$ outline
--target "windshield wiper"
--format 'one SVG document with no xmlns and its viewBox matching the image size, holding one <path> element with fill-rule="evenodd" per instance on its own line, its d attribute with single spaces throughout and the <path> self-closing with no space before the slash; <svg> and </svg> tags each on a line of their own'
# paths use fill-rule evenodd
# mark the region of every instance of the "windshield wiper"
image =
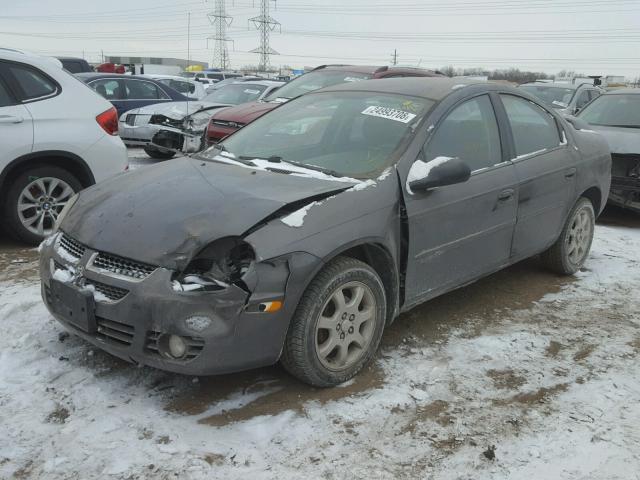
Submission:
<svg viewBox="0 0 640 480">
<path fill-rule="evenodd" d="M 285 159 L 284 163 L 297 166 L 302 168 L 327 174 L 328 175 L 340 178 L 344 176 L 333 170 L 313 165 L 306 164 L 301 162 L 286 160 Z M 278 156 L 265 157 L 253 156 L 241 156 L 237 157 L 244 161 L 259 160 L 263 160 L 267 161 L 271 163 L 282 163 L 283 159 Z M 291 173 L 297 173 L 296 171 Z"/>
<path fill-rule="evenodd" d="M 232 156 L 231 152 L 229 152 L 223 144 L 219 143 L 213 146 L 214 150 L 220 153 L 224 152 L 229 153 L 229 156 L 222 156 L 229 160 L 244 164 L 245 165 L 254 167 L 256 165 L 251 162 L 247 161 L 245 157 L 238 157 Z M 215 157 L 209 157 L 210 160 L 215 161 L 220 161 L 215 159 Z"/>
</svg>

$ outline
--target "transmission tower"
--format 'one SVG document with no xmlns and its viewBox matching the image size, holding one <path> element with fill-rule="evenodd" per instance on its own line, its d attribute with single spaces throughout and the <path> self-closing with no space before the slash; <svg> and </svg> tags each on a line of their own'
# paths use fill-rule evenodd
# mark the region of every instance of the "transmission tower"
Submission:
<svg viewBox="0 0 640 480">
<path fill-rule="evenodd" d="M 207 37 L 207 42 L 214 39 L 214 50 L 212 62 L 212 66 L 218 67 L 224 70 L 228 69 L 230 65 L 230 60 L 227 46 L 227 42 L 233 42 L 226 35 L 226 28 L 232 24 L 232 17 L 226 14 L 226 9 L 225 0 L 215 0 L 214 11 L 207 14 L 208 19 L 215 29 L 215 35 Z"/>
<path fill-rule="evenodd" d="M 267 71 L 270 65 L 269 56 L 272 54 L 279 54 L 275 50 L 271 49 L 269 44 L 270 32 L 282 27 L 279 22 L 270 16 L 269 12 L 270 2 L 273 1 L 275 5 L 275 0 L 260 0 L 261 6 L 260 5 L 261 11 L 259 16 L 249 19 L 249 21 L 260 33 L 260 47 L 250 51 L 259 54 L 259 69 L 262 71 Z"/>
</svg>

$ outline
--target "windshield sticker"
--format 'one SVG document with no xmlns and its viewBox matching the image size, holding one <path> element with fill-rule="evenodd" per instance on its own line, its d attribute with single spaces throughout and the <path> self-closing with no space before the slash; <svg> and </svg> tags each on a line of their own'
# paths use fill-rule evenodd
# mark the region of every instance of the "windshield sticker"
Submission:
<svg viewBox="0 0 640 480">
<path fill-rule="evenodd" d="M 258 94 L 261 92 L 258 90 L 250 89 L 246 89 L 245 88 L 244 93 L 251 94 Z"/>
<path fill-rule="evenodd" d="M 408 123 L 416 117 L 416 115 L 411 113 L 396 109 L 392 108 L 377 106 L 369 106 L 364 111 L 360 112 L 365 115 L 373 116 L 387 119 L 397 121 L 403 123 Z"/>
<path fill-rule="evenodd" d="M 356 82 L 364 80 L 363 78 L 354 77 L 348 76 L 343 79 L 344 82 Z"/>
</svg>

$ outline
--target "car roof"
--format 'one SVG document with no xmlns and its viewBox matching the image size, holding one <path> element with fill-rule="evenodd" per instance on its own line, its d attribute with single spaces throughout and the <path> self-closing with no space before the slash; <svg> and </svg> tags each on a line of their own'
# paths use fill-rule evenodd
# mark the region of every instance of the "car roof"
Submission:
<svg viewBox="0 0 640 480">
<path fill-rule="evenodd" d="M 430 99 L 438 102 L 459 88 L 474 85 L 489 85 L 486 81 L 467 79 L 455 79 L 447 77 L 401 77 L 399 78 L 392 78 L 339 84 L 309 93 L 336 91 L 363 91 L 406 95 Z"/>
<path fill-rule="evenodd" d="M 55 66 L 62 69 L 62 64 L 58 58 L 38 55 L 27 51 L 22 51 L 14 49 L 0 47 L 0 58 L 7 60 L 29 64 L 43 68 Z"/>
<path fill-rule="evenodd" d="M 154 79 L 168 79 L 184 81 L 195 84 L 197 83 L 202 84 L 192 79 L 192 78 L 175 75 L 161 74 L 141 74 L 134 77 L 140 77 Z"/>
<path fill-rule="evenodd" d="M 56 56 L 55 58 L 59 59 L 60 60 L 66 60 L 79 61 L 86 62 L 86 60 L 80 57 L 62 56 Z"/>
<path fill-rule="evenodd" d="M 545 87 L 562 88 L 575 90 L 579 87 L 583 85 L 589 85 L 585 83 L 578 84 L 578 85 L 574 84 L 558 82 L 528 82 L 519 86 L 538 86 Z"/>
<path fill-rule="evenodd" d="M 150 77 L 142 75 L 130 75 L 114 73 L 92 72 L 84 72 L 82 73 L 73 74 L 78 78 L 84 80 L 92 80 L 101 78 L 136 79 L 141 80 L 154 81 L 154 79 Z"/>
<path fill-rule="evenodd" d="M 239 81 L 231 82 L 227 85 L 240 84 L 246 85 L 249 84 L 258 85 L 270 87 L 268 86 L 279 86 L 285 83 L 287 83 L 286 82 L 274 80 L 252 80 L 250 81 Z"/>
<path fill-rule="evenodd" d="M 604 92 L 607 95 L 640 95 L 640 88 L 622 88 L 618 89 L 612 90 Z"/>
</svg>

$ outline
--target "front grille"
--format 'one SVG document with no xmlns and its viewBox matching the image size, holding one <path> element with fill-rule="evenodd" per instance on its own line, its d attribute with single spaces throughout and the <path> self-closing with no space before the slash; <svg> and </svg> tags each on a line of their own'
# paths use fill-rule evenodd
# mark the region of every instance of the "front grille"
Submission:
<svg viewBox="0 0 640 480">
<path fill-rule="evenodd" d="M 96 292 L 103 295 L 108 299 L 112 301 L 118 301 L 125 297 L 129 292 L 128 290 L 122 288 L 116 287 L 102 283 L 97 281 L 84 278 L 85 285 L 91 285 L 95 288 Z"/>
<path fill-rule="evenodd" d="M 59 243 L 60 247 L 73 257 L 80 259 L 84 255 L 86 248 L 81 244 L 72 238 L 65 234 L 60 237 Z"/>
<path fill-rule="evenodd" d="M 136 261 L 126 259 L 113 255 L 105 253 L 99 253 L 93 261 L 93 266 L 116 274 L 125 276 L 136 279 L 142 279 L 146 278 L 155 271 L 156 267 Z"/>
<path fill-rule="evenodd" d="M 133 326 L 100 317 L 96 317 L 97 325 L 97 330 L 96 337 L 104 341 L 120 346 L 129 346 L 132 344 L 135 330 Z"/>
<path fill-rule="evenodd" d="M 195 359 L 200 354 L 204 347 L 204 339 L 197 337 L 182 336 L 187 345 L 187 351 L 184 357 L 179 360 L 188 361 Z M 145 342 L 145 349 L 148 353 L 160 356 L 162 355 L 158 342 L 163 332 L 153 330 L 151 331 L 147 331 Z"/>
</svg>

